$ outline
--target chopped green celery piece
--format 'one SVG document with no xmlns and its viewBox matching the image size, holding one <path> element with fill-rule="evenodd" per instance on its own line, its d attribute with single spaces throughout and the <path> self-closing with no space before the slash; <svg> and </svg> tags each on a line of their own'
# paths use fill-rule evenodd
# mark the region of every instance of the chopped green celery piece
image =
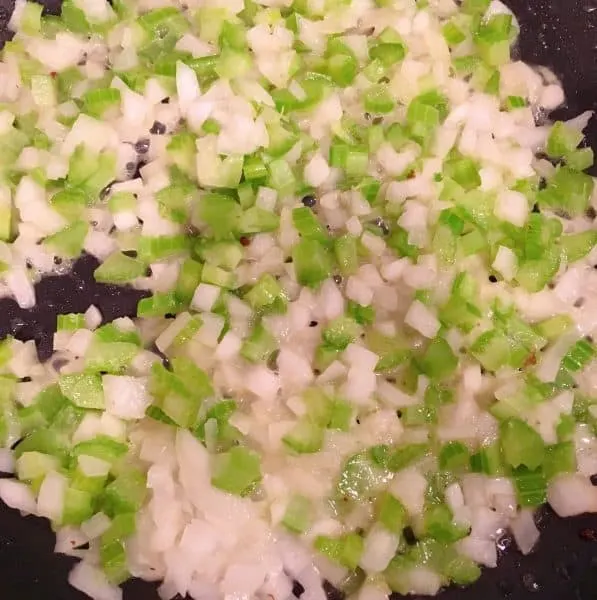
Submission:
<svg viewBox="0 0 597 600">
<path fill-rule="evenodd" d="M 382 60 L 374 59 L 362 70 L 363 74 L 371 83 L 377 84 L 385 75 L 387 71 L 387 67 L 380 61 Z"/>
<path fill-rule="evenodd" d="M 543 255 L 541 259 L 526 260 L 520 265 L 516 274 L 516 279 L 521 286 L 528 292 L 537 292 L 542 290 L 551 280 L 556 274 L 560 266 L 561 258 L 561 250 L 553 245 L 552 245 L 544 249 Z"/>
<path fill-rule="evenodd" d="M 443 572 L 450 581 L 457 585 L 462 586 L 470 585 L 479 579 L 481 575 L 481 568 L 471 559 L 465 556 L 457 555 L 447 562 L 447 563 L 444 567 Z"/>
<path fill-rule="evenodd" d="M 48 75 L 32 75 L 30 81 L 31 91 L 31 95 L 35 104 L 41 108 L 46 107 L 50 107 L 56 104 L 56 88 L 55 83 L 52 77 Z"/>
<path fill-rule="evenodd" d="M 249 336 L 245 338 L 241 347 L 240 353 L 247 361 L 255 363 L 262 362 L 266 362 L 278 347 L 278 345 L 275 339 L 268 330 L 264 327 L 262 323 L 258 323 L 253 329 Z"/>
<path fill-rule="evenodd" d="M 233 289 L 235 286 L 235 274 L 224 269 L 210 264 L 204 264 L 202 269 L 201 280 L 203 283 L 207 283 L 227 289 Z"/>
<path fill-rule="evenodd" d="M 5 242 L 10 241 L 14 233 L 13 210 L 13 205 L 11 200 L 8 197 L 0 201 L 0 240 Z"/>
<path fill-rule="evenodd" d="M 530 353 L 526 347 L 507 336 L 507 334 L 497 329 L 494 329 L 481 334 L 473 343 L 470 348 L 470 352 L 481 364 L 486 370 L 495 372 L 501 368 L 508 366 L 518 368 L 523 365 Z"/>
<path fill-rule="evenodd" d="M 315 240 L 303 239 L 292 248 L 292 256 L 298 283 L 304 286 L 316 288 L 326 279 L 330 277 L 333 267 L 333 258 L 328 248 Z"/>
<path fill-rule="evenodd" d="M 386 242 L 389 247 L 394 250 L 399 257 L 406 257 L 414 259 L 417 259 L 419 254 L 419 250 L 417 246 L 413 245 L 408 242 L 408 232 L 401 227 L 397 227 L 392 230 L 391 235 L 386 238 Z"/>
<path fill-rule="evenodd" d="M 348 300 L 347 305 L 347 315 L 361 325 L 372 325 L 375 320 L 375 309 L 371 306 L 363 306 L 352 300 Z"/>
<path fill-rule="evenodd" d="M 260 461 L 259 455 L 253 451 L 237 445 L 226 452 L 215 457 L 215 462 L 211 480 L 212 485 L 217 488 L 235 495 L 241 496 L 245 496 L 251 493 L 262 479 Z"/>
<path fill-rule="evenodd" d="M 527 104 L 526 100 L 520 96 L 508 96 L 506 99 L 506 110 L 510 111 L 515 110 L 519 108 L 526 108 Z"/>
<path fill-rule="evenodd" d="M 466 333 L 470 332 L 478 323 L 482 315 L 478 308 L 473 304 L 462 298 L 454 294 L 438 313 L 441 321 L 445 326 L 449 327 L 453 326 L 457 327 Z"/>
<path fill-rule="evenodd" d="M 298 132 L 287 129 L 280 121 L 275 121 L 268 124 L 266 128 L 268 132 L 269 142 L 267 149 L 268 155 L 274 158 L 279 158 L 285 155 L 295 146 L 299 139 Z M 258 169 L 259 179 L 264 180 L 267 176 L 267 166 L 263 163 L 262 159 L 258 159 L 260 164 Z M 248 164 L 251 166 L 255 164 L 255 159 L 252 157 Z M 245 160 L 245 166 L 247 163 Z"/>
<path fill-rule="evenodd" d="M 497 14 L 492 16 L 480 25 L 478 29 L 474 32 L 473 39 L 478 52 L 481 57 L 488 65 L 498 67 L 510 61 L 510 48 L 513 32 L 512 14 Z"/>
<path fill-rule="evenodd" d="M 67 398 L 76 406 L 88 409 L 105 409 L 105 403 L 101 376 L 97 374 L 85 373 L 74 373 L 59 376 L 59 384 L 61 393 Z"/>
<path fill-rule="evenodd" d="M 85 317 L 83 313 L 71 313 L 67 314 L 57 314 L 57 330 L 72 331 L 86 327 L 85 321 Z"/>
<path fill-rule="evenodd" d="M 442 379 L 448 377 L 454 372 L 458 365 L 458 357 L 455 355 L 447 341 L 441 337 L 437 337 L 430 342 L 422 357 L 417 359 L 417 363 L 422 372 L 432 379 Z"/>
<path fill-rule="evenodd" d="M 94 277 L 97 282 L 120 284 L 127 283 L 145 275 L 147 267 L 140 259 L 130 257 L 120 252 L 115 252 L 107 257 L 105 261 L 94 271 Z"/>
<path fill-rule="evenodd" d="M 562 366 L 569 371 L 576 372 L 580 371 L 590 362 L 594 359 L 596 352 L 594 345 L 586 339 L 581 339 L 572 346 L 562 360 Z"/>
<path fill-rule="evenodd" d="M 127 580 L 130 576 L 127 565 L 127 560 L 125 548 L 123 543 L 119 541 L 114 541 L 107 543 L 101 543 L 99 550 L 100 564 L 109 582 L 113 584 L 118 585 Z"/>
<path fill-rule="evenodd" d="M 118 88 L 110 87 L 98 88 L 88 90 L 82 97 L 83 106 L 81 111 L 95 118 L 100 118 L 110 109 L 119 107 L 121 102 L 121 93 Z"/>
<path fill-rule="evenodd" d="M 61 522 L 62 525 L 80 525 L 92 517 L 94 513 L 94 497 L 91 493 L 81 490 L 76 489 L 70 486 L 65 492 L 63 512 Z"/>
<path fill-rule="evenodd" d="M 132 467 L 128 467 L 121 472 L 111 483 L 107 485 L 104 491 L 102 502 L 102 508 L 109 516 L 113 516 L 124 513 L 137 512 L 141 507 L 147 495 L 146 476 L 141 470 Z"/>
<path fill-rule="evenodd" d="M 535 507 L 545 503 L 547 498 L 547 484 L 545 476 L 541 468 L 533 471 L 523 466 L 513 471 L 512 477 L 516 491 L 519 504 L 524 507 L 528 506 Z"/>
<path fill-rule="evenodd" d="M 573 323 L 572 318 L 565 314 L 560 314 L 542 321 L 535 325 L 535 330 L 543 337 L 550 341 L 555 341 L 572 327 Z"/>
<path fill-rule="evenodd" d="M 239 219 L 238 226 L 239 233 L 244 234 L 253 234 L 257 233 L 277 231 L 279 227 L 280 218 L 275 213 L 257 206 L 252 206 L 245 210 L 241 215 Z"/>
<path fill-rule="evenodd" d="M 137 317 L 156 317 L 163 316 L 167 314 L 175 314 L 181 311 L 183 307 L 173 291 L 164 293 L 156 293 L 151 297 L 140 300 L 137 307 Z"/>
<path fill-rule="evenodd" d="M 69 221 L 75 221 L 83 217 L 86 209 L 87 201 L 87 195 L 83 190 L 76 188 L 68 188 L 55 193 L 50 200 L 50 204 L 53 210 Z"/>
<path fill-rule="evenodd" d="M 371 328 L 366 331 L 365 338 L 368 348 L 379 355 L 379 360 L 375 368 L 376 372 L 388 372 L 405 363 L 411 357 L 410 349 L 403 339 L 396 337 L 389 337 L 384 335 L 375 329 Z"/>
<path fill-rule="evenodd" d="M 583 171 L 590 168 L 594 163 L 594 152 L 592 148 L 587 147 L 585 148 L 581 148 L 567 154 L 565 158 L 567 166 L 574 171 Z"/>
<path fill-rule="evenodd" d="M 317 347 L 314 358 L 314 367 L 320 371 L 324 371 L 329 365 L 341 355 L 342 351 L 339 350 L 326 345 L 327 344 L 322 344 Z"/>
<path fill-rule="evenodd" d="M 376 84 L 366 89 L 363 95 L 363 101 L 365 110 L 374 114 L 385 114 L 389 113 L 394 109 L 396 102 L 386 86 L 382 84 Z"/>
<path fill-rule="evenodd" d="M 207 193 L 202 196 L 196 206 L 196 215 L 200 221 L 206 224 L 211 231 L 214 239 L 223 239 L 231 237 L 237 230 L 241 211 L 240 205 L 230 196 L 218 193 Z"/>
<path fill-rule="evenodd" d="M 315 453 L 320 451 L 323 445 L 325 436 L 325 432 L 323 427 L 306 419 L 300 421 L 294 426 L 292 430 L 285 435 L 282 440 L 285 446 L 294 453 L 301 454 Z"/>
<path fill-rule="evenodd" d="M 321 535 L 316 537 L 314 544 L 315 549 L 329 559 L 347 568 L 352 570 L 356 569 L 364 549 L 364 542 L 362 537 L 356 533 L 349 533 L 336 538 Z"/>
<path fill-rule="evenodd" d="M 287 297 L 285 292 L 274 277 L 269 274 L 264 274 L 245 296 L 245 298 L 249 304 L 255 311 L 266 312 L 285 313 L 287 305 Z"/>
<path fill-rule="evenodd" d="M 562 251 L 568 264 L 575 262 L 588 255 L 597 243 L 597 231 L 593 230 L 588 230 L 580 233 L 563 235 L 560 239 L 560 243 L 562 247 Z"/>
<path fill-rule="evenodd" d="M 19 29 L 28 35 L 32 35 L 33 36 L 39 33 L 41 28 L 41 18 L 43 6 L 34 2 L 26 2 L 23 8 L 20 19 Z"/>
<path fill-rule="evenodd" d="M 523 421 L 519 419 L 513 418 L 501 423 L 500 428 L 500 442 L 504 459 L 506 463 L 515 468 L 523 465 L 529 469 L 534 470 L 541 466 L 545 457 L 545 445 L 540 435 L 533 428 Z"/>
<path fill-rule="evenodd" d="M 281 523 L 290 531 L 297 534 L 302 534 L 311 526 L 313 506 L 310 500 L 304 496 L 300 495 L 293 495 L 288 504 L 284 516 Z"/>
<path fill-rule="evenodd" d="M 565 166 L 559 168 L 553 176 L 549 179 L 547 187 L 537 193 L 537 200 L 541 207 L 544 205 L 553 209 L 559 209 L 564 211 L 571 216 L 579 216 L 583 214 L 589 206 L 589 202 L 594 188 L 594 181 L 592 177 L 584 173 L 576 172 Z"/>
<path fill-rule="evenodd" d="M 551 130 L 547 142 L 546 151 L 548 156 L 552 158 L 560 158 L 564 157 L 575 150 L 582 141 L 584 137 L 583 133 L 561 121 L 556 121 Z"/>
<path fill-rule="evenodd" d="M 63 465 L 68 461 L 69 450 L 65 439 L 54 430 L 45 429 L 41 429 L 31 433 L 18 443 L 14 449 L 15 458 L 18 459 L 26 452 L 37 452 L 58 458 Z"/>
<path fill-rule="evenodd" d="M 142 346 L 141 337 L 136 329 L 127 329 L 119 327 L 113 323 L 109 323 L 102 326 L 96 330 L 94 336 L 98 341 L 107 343 L 118 342 L 125 342 L 134 344 L 138 346 Z"/>
<path fill-rule="evenodd" d="M 545 476 L 548 481 L 560 473 L 576 473 L 577 467 L 576 455 L 574 442 L 570 441 L 566 441 L 555 444 L 546 447 L 543 469 Z"/>
<path fill-rule="evenodd" d="M 47 423 L 51 423 L 62 408 L 63 409 L 69 402 L 61 392 L 58 385 L 52 384 L 41 391 L 35 396 L 32 407 L 42 415 Z"/>
<path fill-rule="evenodd" d="M 293 172 L 287 161 L 283 159 L 276 159 L 268 164 L 269 177 L 268 180 L 268 185 L 279 192 L 281 196 L 291 195 L 294 191 L 296 186 L 296 180 Z"/>
<path fill-rule="evenodd" d="M 217 241 L 201 240 L 195 244 L 194 249 L 195 254 L 204 262 L 216 267 L 221 267 L 227 270 L 232 270 L 236 268 L 242 259 L 243 255 L 242 245 L 235 241 Z"/>
<path fill-rule="evenodd" d="M 44 242 L 44 246 L 51 248 L 61 255 L 68 258 L 74 258 L 80 256 L 89 228 L 88 223 L 83 221 L 74 221 L 63 229 L 45 238 Z"/>
<path fill-rule="evenodd" d="M 322 337 L 325 343 L 329 346 L 336 349 L 343 350 L 360 335 L 361 328 L 357 322 L 348 317 L 338 317 L 330 322 L 322 332 Z"/>
<path fill-rule="evenodd" d="M 292 214 L 292 218 L 294 226 L 299 234 L 306 239 L 310 239 L 325 243 L 328 241 L 329 237 L 326 231 L 311 209 L 305 206 L 293 209 Z"/>
<path fill-rule="evenodd" d="M 251 54 L 242 51 L 238 51 L 228 47 L 224 47 L 221 51 L 214 71 L 223 79 L 233 79 L 244 76 L 252 69 L 253 65 Z"/>
<path fill-rule="evenodd" d="M 369 57 L 373 60 L 377 59 L 386 67 L 390 67 L 403 60 L 406 54 L 406 48 L 403 42 L 397 34 L 396 38 L 391 41 L 381 41 L 381 43 L 375 43 L 369 50 Z M 381 39 L 383 34 L 378 38 Z"/>
<path fill-rule="evenodd" d="M 115 541 L 122 541 L 132 535 L 136 530 L 136 515 L 133 513 L 121 513 L 116 515 L 115 515 L 108 529 L 102 534 L 101 539 L 102 544 L 109 543 Z"/>
<path fill-rule="evenodd" d="M 267 177 L 267 168 L 265 163 L 259 155 L 252 155 L 247 157 L 246 155 L 243 166 L 243 175 L 245 180 L 251 182 L 260 183 L 264 182 Z M 270 138 L 270 146 L 271 144 L 271 136 Z"/>
<path fill-rule="evenodd" d="M 232 447 L 237 445 L 242 438 L 242 433 L 229 423 L 229 419 L 237 408 L 237 403 L 233 400 L 227 399 L 216 403 L 209 408 L 206 413 L 203 420 L 193 429 L 193 434 L 204 443 L 206 443 L 206 434 L 205 427 L 208 422 L 216 423 L 216 434 L 215 439 L 210 443 L 214 443 L 215 447 L 209 450 L 216 452 L 226 452 Z"/>
<path fill-rule="evenodd" d="M 85 370 L 88 371 L 117 374 L 122 374 L 130 365 L 132 361 L 139 351 L 139 347 L 135 344 L 128 342 L 101 342 L 95 341 L 90 346 L 85 356 Z"/>
<path fill-rule="evenodd" d="M 352 84 L 359 70 L 359 65 L 355 56 L 351 53 L 338 53 L 328 57 L 326 64 L 326 71 L 334 83 L 340 87 L 346 87 Z"/>
<path fill-rule="evenodd" d="M 184 131 L 174 134 L 171 138 L 167 146 L 167 155 L 178 168 L 189 177 L 195 176 L 196 162 L 196 136 L 190 132 Z"/>
<path fill-rule="evenodd" d="M 226 8 L 206 7 L 200 7 L 194 15 L 195 21 L 202 39 L 209 42 L 218 42 L 224 22 L 229 18 L 229 12 Z"/>
<path fill-rule="evenodd" d="M 426 508 L 423 519 L 423 524 L 425 535 L 443 543 L 453 543 L 464 537 L 469 533 L 469 529 L 462 526 L 459 526 L 453 523 L 453 514 L 449 507 L 445 504 L 432 504 Z"/>
<path fill-rule="evenodd" d="M 345 277 L 355 273 L 358 268 L 359 264 L 357 238 L 349 234 L 334 239 L 334 252 L 340 271 Z"/>
<path fill-rule="evenodd" d="M 393 472 L 397 472 L 416 462 L 429 453 L 429 444 L 418 443 L 416 444 L 406 444 L 390 447 L 382 445 L 377 447 L 372 451 L 372 455 L 377 463 Z"/>
<path fill-rule="evenodd" d="M 187 251 L 190 247 L 190 242 L 189 237 L 182 235 L 167 235 L 150 237 L 148 236 L 141 236 L 138 241 L 137 249 L 139 258 L 142 262 L 148 263 L 158 261 L 178 255 Z"/>
<path fill-rule="evenodd" d="M 97 202 L 99 198 L 101 190 L 105 188 L 109 183 L 116 179 L 116 156 L 112 152 L 106 151 L 97 154 L 83 145 L 78 145 L 69 160 L 69 168 L 67 179 L 69 186 L 78 187 L 87 195 L 87 203 L 91 205 Z"/>
<path fill-rule="evenodd" d="M 331 404 L 330 417 L 327 426 L 329 429 L 347 432 L 349 431 L 353 420 L 353 415 L 354 411 L 352 405 L 348 402 L 338 398 L 334 398 Z"/>
<path fill-rule="evenodd" d="M 340 501 L 345 500 L 352 500 L 358 502 L 365 501 L 380 492 L 390 478 L 388 471 L 372 460 L 370 452 L 364 451 L 350 457 L 344 464 L 337 485 L 337 494 Z"/>
<path fill-rule="evenodd" d="M 465 41 L 467 36 L 465 32 L 460 28 L 458 23 L 454 19 L 447 22 L 442 28 L 442 33 L 445 40 L 449 46 L 456 46 L 460 44 Z"/>
<path fill-rule="evenodd" d="M 90 439 L 82 441 L 75 445 L 72 451 L 74 456 L 91 456 L 105 461 L 109 463 L 113 464 L 128 453 L 128 445 L 106 435 L 99 435 Z"/>
<path fill-rule="evenodd" d="M 378 498 L 375 507 L 375 512 L 376 520 L 382 524 L 386 529 L 395 534 L 400 535 L 407 523 L 407 512 L 402 502 L 390 493 L 386 491 Z"/>
<path fill-rule="evenodd" d="M 438 459 L 440 468 L 443 470 L 456 473 L 468 470 L 470 457 L 468 447 L 461 442 L 457 441 L 450 441 L 443 445 L 440 451 Z"/>
<path fill-rule="evenodd" d="M 472 159 L 465 157 L 463 158 L 453 158 L 446 161 L 443 168 L 444 176 L 450 178 L 467 191 L 472 189 L 477 188 L 481 185 L 481 179 L 478 166 Z"/>
<path fill-rule="evenodd" d="M 209 376 L 190 359 L 183 357 L 175 357 L 170 360 L 175 375 L 182 383 L 188 391 L 188 394 L 193 396 L 196 399 L 202 400 L 207 398 L 213 396 L 214 392 Z"/>
<path fill-rule="evenodd" d="M 28 451 L 22 453 L 16 462 L 16 472 L 19 479 L 23 481 L 32 481 L 43 477 L 52 471 L 58 471 L 60 467 L 60 460 L 54 456 L 36 451 Z"/>
<path fill-rule="evenodd" d="M 559 441 L 561 442 L 568 441 L 572 439 L 574 435 L 576 427 L 576 422 L 573 416 L 565 414 L 560 416 L 560 420 L 556 427 L 556 433 Z M 548 458 L 546 458 L 545 466 L 548 462 Z M 547 466 L 546 469 L 547 472 Z"/>
<path fill-rule="evenodd" d="M 166 33 L 174 33 L 179 37 L 189 29 L 189 24 L 185 16 L 174 7 L 167 6 L 148 11 L 138 17 L 137 22 L 148 33 L 151 38 L 161 38 L 165 37 Z"/>
<path fill-rule="evenodd" d="M 181 303 L 190 304 L 195 291 L 201 280 L 202 264 L 190 258 L 185 259 L 180 268 L 175 290 L 176 297 Z"/>
<path fill-rule="evenodd" d="M 476 473 L 481 473 L 494 476 L 502 474 L 504 472 L 501 449 L 499 444 L 496 443 L 481 447 L 478 451 L 470 456 L 470 470 Z"/>
<path fill-rule="evenodd" d="M 469 15 L 478 16 L 485 14 L 489 7 L 491 0 L 463 0 L 461 7 L 461 11 L 465 14 Z"/>
</svg>

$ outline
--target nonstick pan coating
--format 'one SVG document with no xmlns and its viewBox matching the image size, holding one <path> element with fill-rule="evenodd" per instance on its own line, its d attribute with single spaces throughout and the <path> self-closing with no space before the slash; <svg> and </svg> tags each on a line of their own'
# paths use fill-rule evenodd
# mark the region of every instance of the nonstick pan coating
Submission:
<svg viewBox="0 0 597 600">
<path fill-rule="evenodd" d="M 586 515 L 570 519 L 559 519 L 545 506 L 538 512 L 537 520 L 542 533 L 538 548 L 529 556 L 523 557 L 512 547 L 511 540 L 505 539 L 498 569 L 486 570 L 480 580 L 467 589 L 450 588 L 439 596 L 445 600 L 597 600 L 597 515 Z M 597 0 L 505 0 L 519 18 L 522 30 L 518 50 L 521 58 L 529 63 L 550 66 L 563 81 L 567 96 L 567 105 L 553 116 L 567 119 L 585 110 L 597 110 Z M 53 553 L 54 537 L 47 521 L 31 517 L 25 518 L 2 505 L 0 509 L 0 599 L 5 600 L 83 600 L 87 597 L 68 586 L 67 576 L 73 560 Z M 121 316 L 134 314 L 139 292 L 95 284 L 91 273 L 97 264 L 92 257 L 83 257 L 76 265 L 71 275 L 45 279 L 38 288 L 38 305 L 33 311 L 21 311 L 12 300 L 0 300 L 0 337 L 11 334 L 21 339 L 35 339 L 41 356 L 48 356 L 57 313 L 81 311 L 91 304 L 97 305 L 108 320 Z M 131 581 L 124 585 L 124 600 L 158 600 L 154 585 L 139 581 Z M 6 41 L 10 36 L 5 28 L 14 4 L 8 0 L 0 0 L 0 41 Z M 589 125 L 588 142 L 597 151 L 597 117 Z M 43 4 L 52 12 L 59 10 L 59 0 L 44 0 Z"/>
</svg>

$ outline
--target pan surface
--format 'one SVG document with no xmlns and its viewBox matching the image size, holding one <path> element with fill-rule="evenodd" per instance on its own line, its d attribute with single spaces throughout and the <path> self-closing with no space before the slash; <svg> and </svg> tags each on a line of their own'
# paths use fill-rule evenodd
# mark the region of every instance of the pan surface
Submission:
<svg viewBox="0 0 597 600">
<path fill-rule="evenodd" d="M 597 600 L 597 515 L 587 515 L 565 520 L 556 518 L 552 511 L 545 507 L 536 515 L 542 534 L 538 548 L 529 556 L 523 557 L 514 549 L 509 550 L 509 539 L 503 541 L 504 550 L 497 569 L 486 570 L 480 580 L 468 589 L 449 588 L 439 597 L 443 600 Z M 505 0 L 519 18 L 522 30 L 518 50 L 522 59 L 528 63 L 550 66 L 562 80 L 567 93 L 567 105 L 553 116 L 560 118 L 569 118 L 585 110 L 597 110 L 597 0 Z M 0 595 L 3 600 L 83 600 L 87 597 L 68 586 L 67 577 L 73 560 L 53 553 L 54 537 L 47 522 L 33 517 L 21 518 L 18 513 L 1 505 L 0 510 Z M 0 300 L 0 338 L 10 333 L 21 339 L 35 339 L 41 355 L 49 356 L 57 313 L 83 311 L 91 304 L 97 305 L 108 320 L 133 313 L 141 293 L 98 284 L 93 281 L 92 272 L 97 263 L 90 257 L 83 257 L 76 265 L 71 275 L 47 278 L 37 288 L 38 306 L 31 311 L 23 311 L 11 300 Z M 158 598 L 154 585 L 139 581 L 125 583 L 124 600 L 154 600 Z M 13 5 L 9 0 L 0 0 L 0 42 L 10 38 L 6 27 Z M 588 142 L 597 151 L 597 118 L 593 118 L 587 133 Z M 59 10 L 59 0 L 46 0 L 42 3 L 52 12 Z"/>
</svg>

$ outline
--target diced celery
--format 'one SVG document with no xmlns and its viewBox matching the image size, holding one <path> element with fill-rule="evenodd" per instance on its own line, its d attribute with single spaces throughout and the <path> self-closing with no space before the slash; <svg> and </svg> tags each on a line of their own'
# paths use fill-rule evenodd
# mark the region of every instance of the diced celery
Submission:
<svg viewBox="0 0 597 600">
<path fill-rule="evenodd" d="M 298 422 L 291 431 L 284 436 L 282 441 L 288 449 L 298 454 L 306 454 L 319 452 L 323 446 L 325 435 L 324 428 L 319 425 L 308 420 L 303 420 Z"/>
<path fill-rule="evenodd" d="M 522 420 L 518 419 L 509 419 L 501 424 L 500 429 L 500 443 L 505 461 L 511 466 L 515 468 L 523 465 L 532 470 L 537 469 L 543 462 L 545 455 L 545 445 L 541 437 L 535 430 Z"/>
<path fill-rule="evenodd" d="M 103 495 L 102 506 L 105 512 L 110 516 L 114 516 L 123 513 L 130 513 L 138 511 L 142 505 L 147 495 L 146 480 L 145 474 L 138 469 L 130 467 L 122 471 L 106 488 Z"/>
<path fill-rule="evenodd" d="M 61 393 L 67 398 L 76 406 L 88 409 L 104 409 L 105 404 L 101 376 L 97 374 L 79 373 L 60 375 L 59 384 Z"/>
<path fill-rule="evenodd" d="M 309 499 L 301 495 L 295 495 L 291 497 L 281 523 L 290 531 L 299 534 L 304 533 L 310 527 L 312 516 L 312 505 Z"/>
<path fill-rule="evenodd" d="M 121 284 L 130 282 L 146 274 L 146 265 L 139 259 L 130 257 L 120 252 L 115 252 L 107 257 L 105 261 L 94 271 L 94 276 L 95 280 L 101 283 L 110 283 Z"/>
<path fill-rule="evenodd" d="M 333 264 L 333 260 L 330 252 L 326 246 L 314 240 L 304 239 L 293 247 L 292 256 L 298 282 L 302 285 L 316 288 L 326 279 L 331 275 Z"/>
<path fill-rule="evenodd" d="M 357 567 L 364 548 L 364 542 L 362 537 L 355 533 L 349 533 L 337 538 L 333 538 L 326 536 L 317 536 L 314 542 L 315 549 L 331 560 L 338 563 L 347 568 L 353 570 Z"/>
<path fill-rule="evenodd" d="M 75 221 L 60 231 L 45 238 L 44 245 L 54 250 L 59 254 L 68 258 L 74 258 L 79 256 L 83 248 L 84 242 L 89 229 L 88 223 L 81 221 Z"/>
<path fill-rule="evenodd" d="M 261 480 L 261 475 L 260 458 L 256 453 L 243 447 L 238 446 L 232 448 L 227 452 L 219 455 L 216 457 L 211 481 L 213 486 L 217 488 L 235 495 L 244 496 L 251 493 L 255 487 Z"/>
</svg>

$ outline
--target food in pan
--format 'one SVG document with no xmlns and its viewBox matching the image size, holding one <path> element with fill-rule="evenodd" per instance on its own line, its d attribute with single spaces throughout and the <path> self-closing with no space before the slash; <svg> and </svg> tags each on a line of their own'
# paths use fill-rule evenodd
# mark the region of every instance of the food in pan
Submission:
<svg viewBox="0 0 597 600">
<path fill-rule="evenodd" d="M 2 469 L 16 476 L 0 480 L 0 496 L 8 506 L 52 520 L 58 551 L 81 557 L 69 581 L 96 600 L 121 599 L 119 584 L 131 576 L 160 581 L 160 597 L 325 600 L 327 584 L 362 600 L 382 600 L 390 591 L 434 595 L 447 585 L 469 585 L 497 561 L 496 541 L 510 529 L 522 553 L 531 551 L 538 538 L 532 511 L 546 501 L 562 516 L 597 510 L 597 492 L 589 478 L 597 469 L 595 328 L 597 324 L 597 234 L 591 149 L 582 145 L 589 113 L 568 122 L 549 123 L 545 116 L 564 101 L 556 78 L 511 58 L 518 23 L 502 4 L 485 0 L 212 0 L 205 2 L 65 0 L 60 17 L 42 13 L 41 5 L 18 1 L 10 24 L 17 34 L 4 48 L 0 73 L 0 290 L 26 309 L 35 305 L 35 282 L 47 273 L 64 272 L 84 252 L 99 258 L 96 281 L 147 289 L 135 317 L 106 322 L 98 308 L 58 316 L 53 357 L 40 363 L 33 343 L 6 338 L 0 345 L 0 432 Z"/>
</svg>

